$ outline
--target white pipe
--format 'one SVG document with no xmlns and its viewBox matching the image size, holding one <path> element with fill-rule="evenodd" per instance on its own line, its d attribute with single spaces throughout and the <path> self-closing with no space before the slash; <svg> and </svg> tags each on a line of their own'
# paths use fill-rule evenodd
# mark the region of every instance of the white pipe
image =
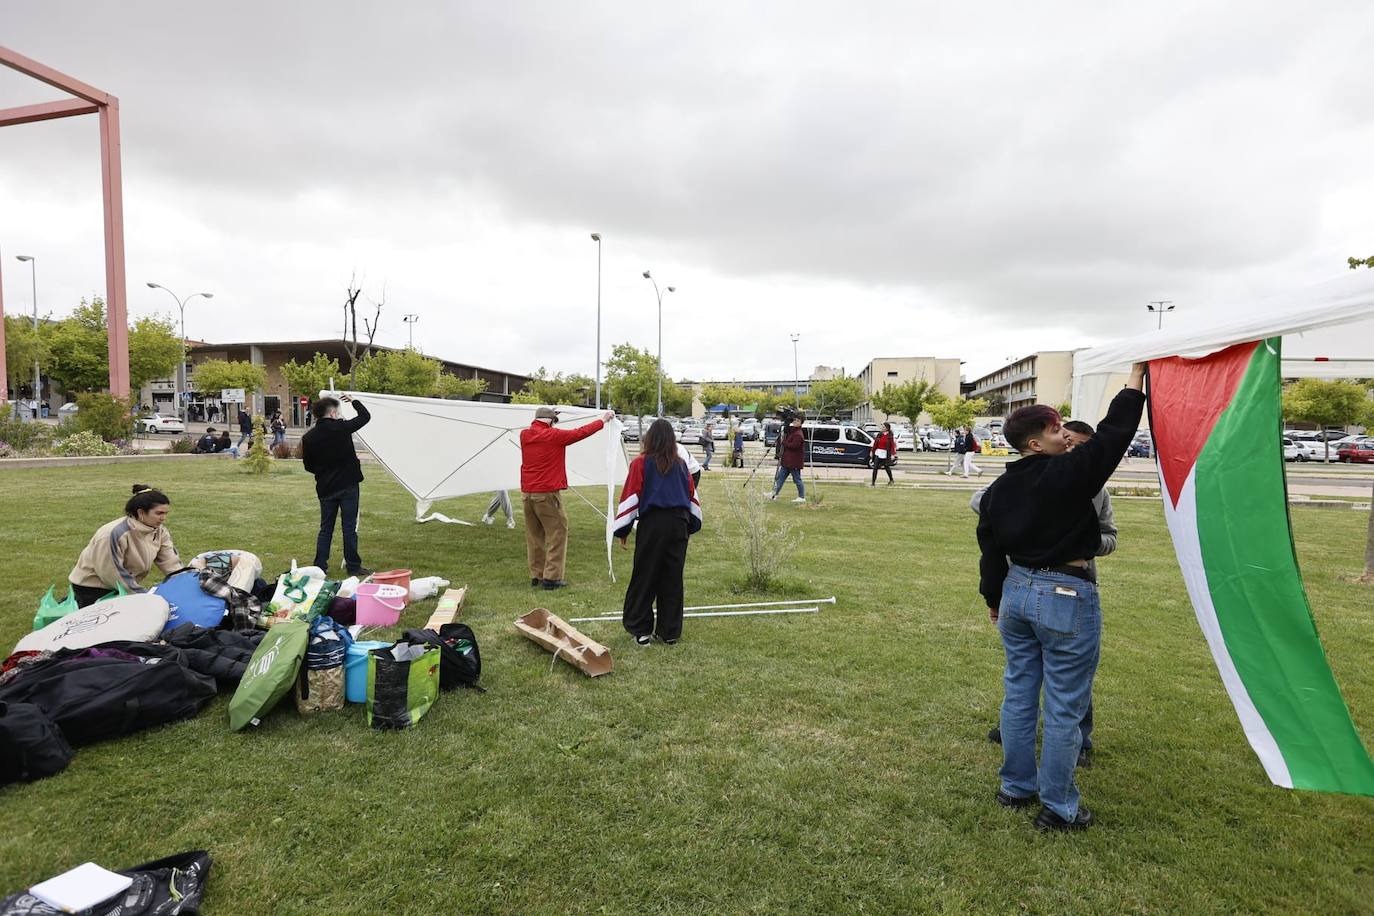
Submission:
<svg viewBox="0 0 1374 916">
<path fill-rule="evenodd" d="M 704 606 L 697 606 L 684 608 L 685 611 L 698 611 L 745 608 L 811 604 L 835 604 L 837 598 L 833 597 L 822 599 L 805 599 L 736 604 L 728 604 Z"/>
<path fill-rule="evenodd" d="M 818 613 L 820 609 L 818 605 L 804 608 L 781 608 L 761 610 L 731 611 L 721 611 L 701 613 L 684 613 L 684 618 L 720 617 L 787 614 L 800 613 Z M 572 618 L 569 622 L 616 621 L 623 619 L 621 614 L 605 616 L 580 618 Z"/>
</svg>

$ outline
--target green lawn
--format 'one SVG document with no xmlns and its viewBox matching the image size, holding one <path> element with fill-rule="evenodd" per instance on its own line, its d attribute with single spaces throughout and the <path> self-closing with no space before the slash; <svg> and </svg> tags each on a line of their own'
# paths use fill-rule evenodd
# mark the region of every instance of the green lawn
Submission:
<svg viewBox="0 0 1374 916">
<path fill-rule="evenodd" d="M 613 649 L 616 673 L 593 681 L 516 635 L 511 620 L 540 603 L 567 617 L 618 610 L 630 560 L 617 549 L 618 586 L 607 581 L 600 518 L 572 498 L 571 590 L 549 596 L 528 589 L 521 530 L 414 524 L 410 497 L 376 468 L 364 485 L 363 558 L 376 569 L 405 566 L 471 586 L 466 618 L 480 637 L 487 694 L 447 693 L 417 728 L 397 734 L 368 730 L 361 706 L 303 719 L 286 703 L 254 733 L 229 734 L 223 697 L 194 720 L 80 750 L 65 775 L 0 791 L 8 828 L 0 839 L 0 890 L 12 890 L 89 859 L 117 868 L 189 848 L 208 848 L 214 857 L 208 913 L 915 912 L 1369 912 L 1374 898 L 1374 800 L 1273 789 L 1246 744 L 1189 607 L 1157 503 L 1129 500 L 1119 505 L 1120 551 L 1102 563 L 1106 632 L 1097 692 L 1097 761 L 1079 780 L 1099 826 L 1083 835 L 1043 837 L 1030 829 L 1030 815 L 993 804 L 1000 752 L 984 738 L 1000 700 L 1001 649 L 976 592 L 976 551 L 966 493 L 827 485 L 822 509 L 771 506 L 806 531 L 779 594 L 839 597 L 819 615 L 690 621 L 680 646 L 636 649 L 615 623 L 585 625 Z M 163 486 L 175 500 L 170 526 L 183 555 L 222 546 L 254 549 L 272 570 L 311 558 L 316 510 L 310 478 L 285 465 L 252 479 L 224 460 L 0 472 L 1 642 L 7 648 L 25 632 L 41 592 L 63 577 L 96 526 L 116 516 L 134 480 Z M 1374 738 L 1374 594 L 1348 581 L 1363 560 L 1364 514 L 1295 510 L 1299 552 L 1330 661 L 1367 739 Z M 709 475 L 703 494 L 707 527 L 693 539 L 687 568 L 689 604 L 759 600 L 736 591 L 744 569 L 719 539 L 721 483 Z M 442 511 L 475 519 L 486 497 L 472 497 Z M 409 610 L 402 623 L 422 625 L 433 602 Z"/>
</svg>

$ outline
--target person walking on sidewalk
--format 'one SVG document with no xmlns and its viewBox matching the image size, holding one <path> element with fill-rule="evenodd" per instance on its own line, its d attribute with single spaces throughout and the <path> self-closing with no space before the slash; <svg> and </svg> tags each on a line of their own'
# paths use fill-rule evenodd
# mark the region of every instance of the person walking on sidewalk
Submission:
<svg viewBox="0 0 1374 916">
<path fill-rule="evenodd" d="M 240 438 L 236 446 L 237 449 L 242 450 L 244 443 L 252 437 L 253 432 L 252 423 L 252 419 L 246 410 L 240 407 L 237 417 L 237 421 L 240 434 Z"/>
<path fill-rule="evenodd" d="M 661 418 L 653 423 L 641 443 L 641 453 L 629 466 L 615 522 L 614 535 L 625 549 L 633 526 L 636 531 L 633 572 L 626 591 L 622 619 L 624 627 L 638 646 L 647 646 L 654 635 L 667 645 L 677 644 L 682 632 L 684 596 L 683 575 L 689 537 L 701 529 L 702 513 L 690 475 L 677 452 L 672 424 Z"/>
<path fill-rule="evenodd" d="M 593 435 L 614 417 L 614 412 L 607 409 L 601 417 L 574 429 L 562 430 L 554 428 L 560 416 L 552 407 L 539 407 L 530 426 L 521 432 L 521 487 L 526 533 L 528 565 L 532 586 L 552 590 L 568 586 L 564 578 L 567 541 L 567 517 L 561 503 L 560 492 L 567 489 L 566 451 L 569 446 Z"/>
<path fill-rule="evenodd" d="M 272 446 L 275 447 L 285 444 L 286 436 L 286 424 L 281 410 L 275 410 L 271 418 L 270 429 L 273 437 Z"/>
<path fill-rule="evenodd" d="M 871 450 L 872 476 L 870 487 L 876 486 L 876 481 L 879 470 L 886 471 L 889 486 L 895 483 L 891 469 L 895 454 L 896 445 L 890 422 L 885 422 L 873 443 Z"/>
<path fill-rule="evenodd" d="M 780 437 L 780 459 L 771 499 L 776 499 L 786 479 L 790 476 L 795 484 L 798 495 L 792 502 L 805 503 L 805 491 L 801 472 L 805 462 L 805 443 L 801 417 L 794 417 L 784 435 Z"/>
<path fill-rule="evenodd" d="M 340 401 L 330 397 L 322 398 L 313 405 L 317 422 L 301 439 L 304 469 L 315 475 L 317 496 L 320 506 L 320 523 L 313 565 L 328 572 L 335 518 L 341 519 L 345 567 L 349 575 L 363 578 L 373 571 L 363 566 L 358 549 L 357 524 L 360 506 L 360 484 L 364 479 L 352 438 L 353 433 L 367 425 L 372 417 L 362 402 L 343 394 L 342 401 L 352 404 L 356 414 L 353 419 L 345 420 L 339 417 Z"/>
<path fill-rule="evenodd" d="M 715 448 L 713 436 L 713 425 L 708 423 L 703 427 L 698 439 L 698 443 L 702 449 L 704 457 L 701 463 L 703 470 L 709 470 L 711 461 L 714 455 Z"/>
</svg>

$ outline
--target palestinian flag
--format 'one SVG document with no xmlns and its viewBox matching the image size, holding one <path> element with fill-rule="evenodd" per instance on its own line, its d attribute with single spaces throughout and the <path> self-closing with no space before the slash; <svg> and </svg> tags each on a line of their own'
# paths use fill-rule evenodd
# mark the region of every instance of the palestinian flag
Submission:
<svg viewBox="0 0 1374 916">
<path fill-rule="evenodd" d="M 1166 518 L 1196 615 L 1246 735 L 1272 782 L 1283 787 L 1374 795 L 1374 765 L 1362 743 L 1327 662 L 1300 577 L 1288 514 L 1281 440 L 1279 337 L 1231 347 L 1203 359 L 1166 358 L 1149 363 L 1150 419 L 1158 457 Z"/>
</svg>

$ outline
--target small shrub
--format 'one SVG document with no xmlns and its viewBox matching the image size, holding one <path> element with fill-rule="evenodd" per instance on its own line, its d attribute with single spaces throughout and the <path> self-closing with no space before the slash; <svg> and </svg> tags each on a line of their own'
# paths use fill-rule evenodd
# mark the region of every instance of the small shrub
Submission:
<svg viewBox="0 0 1374 916">
<path fill-rule="evenodd" d="M 304 450 L 303 439 L 291 447 L 291 457 L 300 460 L 304 460 Z"/>
<path fill-rule="evenodd" d="M 88 457 L 117 455 L 121 452 L 118 447 L 104 440 L 94 432 L 86 430 L 67 437 L 56 444 L 51 450 L 53 455 L 64 457 Z"/>
<path fill-rule="evenodd" d="M 763 486 L 738 487 L 728 483 L 723 487 L 729 522 L 721 530 L 723 538 L 748 561 L 747 586 L 758 591 L 767 591 L 773 583 L 779 570 L 800 543 L 801 532 L 793 533 L 790 522 L 782 521 L 775 525 L 771 522 L 768 510 L 769 498 Z"/>
<path fill-rule="evenodd" d="M 271 453 L 274 458 L 279 459 L 289 459 L 297 457 L 293 447 L 285 443 L 281 443 L 271 447 Z"/>
<path fill-rule="evenodd" d="M 51 445 L 56 437 L 54 428 L 46 423 L 18 420 L 7 417 L 0 420 L 0 441 L 4 441 L 17 453 L 43 452 Z"/>
<path fill-rule="evenodd" d="M 77 403 L 80 408 L 73 421 L 76 429 L 93 433 L 105 441 L 133 439 L 134 433 L 134 409 L 132 401 L 101 393 L 78 394 Z"/>
<path fill-rule="evenodd" d="M 253 420 L 255 435 L 244 463 L 244 470 L 259 475 L 267 474 L 271 467 L 272 457 L 269 453 L 266 443 L 267 439 L 267 432 L 265 420 L 262 416 L 256 416 Z"/>
<path fill-rule="evenodd" d="M 14 458 L 19 457 L 20 453 L 10 443 L 0 440 L 0 459 L 9 458 Z"/>
<path fill-rule="evenodd" d="M 173 454 L 188 454 L 193 452 L 196 444 L 192 438 L 185 436 L 171 440 L 169 452 Z"/>
</svg>

